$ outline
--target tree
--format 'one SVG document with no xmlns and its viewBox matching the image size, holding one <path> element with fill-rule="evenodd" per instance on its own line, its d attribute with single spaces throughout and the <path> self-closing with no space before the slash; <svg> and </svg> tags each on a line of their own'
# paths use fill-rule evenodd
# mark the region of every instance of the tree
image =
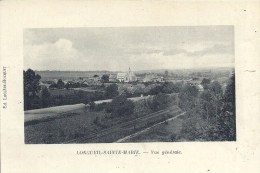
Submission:
<svg viewBox="0 0 260 173">
<path fill-rule="evenodd" d="M 44 108 L 49 106 L 50 104 L 50 96 L 51 96 L 49 91 L 48 91 L 47 87 L 44 87 L 42 91 L 41 99 L 42 101 L 42 107 Z"/>
<path fill-rule="evenodd" d="M 109 82 L 109 75 L 104 74 L 101 79 L 103 83 Z"/>
<path fill-rule="evenodd" d="M 134 107 L 135 107 L 134 103 L 126 98 L 125 96 L 121 95 L 122 96 L 115 97 L 112 101 L 112 102 L 107 105 L 106 112 L 111 113 L 113 117 L 114 116 L 128 116 L 134 113 Z"/>
<path fill-rule="evenodd" d="M 182 109 L 186 110 L 196 107 L 197 103 L 197 99 L 199 92 L 199 91 L 196 86 L 191 86 L 188 84 L 186 84 L 182 89 L 179 94 L 179 105 Z"/>
<path fill-rule="evenodd" d="M 211 80 L 209 79 L 203 78 L 202 83 L 201 81 L 201 85 L 202 85 L 204 89 L 208 89 L 208 85 L 210 84 Z"/>
<path fill-rule="evenodd" d="M 187 84 L 188 85 L 185 85 L 183 89 L 181 91 L 180 95 L 185 95 L 190 98 L 193 97 L 197 97 L 199 93 L 199 91 L 196 86 L 192 86 Z"/>
<path fill-rule="evenodd" d="M 168 78 L 169 73 L 167 69 L 165 72 L 165 77 Z"/>
<path fill-rule="evenodd" d="M 93 77 L 95 78 L 99 77 L 96 73 Z"/>
<path fill-rule="evenodd" d="M 203 100 L 201 101 L 204 107 L 204 111 L 208 112 L 207 113 L 207 121 L 209 117 L 213 118 L 213 116 L 215 121 L 218 116 L 219 116 L 221 109 L 222 96 L 223 98 L 222 88 L 218 81 L 214 81 L 208 85 L 208 89 L 202 92 L 201 97 L 199 97 Z"/>
<path fill-rule="evenodd" d="M 92 101 L 89 103 L 90 107 L 89 107 L 92 112 L 94 110 L 96 105 L 94 101 Z"/>
<path fill-rule="evenodd" d="M 116 84 L 113 84 L 109 85 L 106 89 L 105 94 L 106 98 L 110 99 L 115 97 L 118 96 L 119 92 L 118 91 L 118 85 Z"/>
<path fill-rule="evenodd" d="M 56 83 L 52 83 L 49 87 L 50 89 L 54 89 L 57 88 L 57 84 Z"/>
<path fill-rule="evenodd" d="M 222 93 L 222 88 L 219 82 L 216 81 L 212 82 L 209 86 L 209 90 L 213 92 L 215 96 L 219 96 L 218 97 L 222 96 L 223 92 Z"/>
<path fill-rule="evenodd" d="M 94 96 L 93 100 L 97 101 L 95 100 L 100 100 L 107 99 L 104 97 L 104 93 L 100 91 L 95 91 L 94 94 L 93 98 Z"/>
<path fill-rule="evenodd" d="M 207 120 L 208 123 L 210 119 L 217 116 L 218 112 L 217 113 L 217 109 L 219 105 L 215 102 L 217 102 L 216 97 L 215 97 L 213 92 L 209 90 L 206 90 L 202 92 L 200 96 L 201 99 L 200 102 L 202 109 L 202 117 Z M 217 107 L 215 107 L 216 105 Z"/>
<path fill-rule="evenodd" d="M 60 79 L 59 79 L 57 83 L 57 88 L 59 89 L 63 89 L 65 85 L 63 81 Z"/>
<path fill-rule="evenodd" d="M 150 89 L 149 93 L 152 95 L 156 95 L 162 92 L 162 86 L 160 85 L 158 85 Z"/>
<path fill-rule="evenodd" d="M 235 101 L 235 75 L 234 73 L 230 79 L 225 91 L 224 97 L 224 101 L 226 104 L 224 107 L 224 111 L 227 111 L 235 113 L 236 109 L 234 108 L 236 108 Z"/>
<path fill-rule="evenodd" d="M 123 95 L 127 97 L 127 98 L 132 97 L 133 94 L 131 93 L 125 88 L 122 94 Z"/>
<path fill-rule="evenodd" d="M 165 93 L 173 93 L 174 88 L 174 84 L 171 82 L 165 82 L 162 87 L 162 92 Z"/>
<path fill-rule="evenodd" d="M 32 69 L 28 69 L 26 72 L 24 71 L 23 70 L 24 87 L 24 109 L 26 110 L 31 109 L 33 108 L 33 104 L 34 100 L 38 98 L 37 94 L 39 93 L 40 89 L 40 85 L 39 85 L 41 77 L 41 76 L 35 73 Z"/>
<path fill-rule="evenodd" d="M 179 83 L 174 84 L 173 82 L 165 82 L 162 87 L 162 92 L 165 93 L 179 93 L 181 89 L 181 84 Z"/>
<path fill-rule="evenodd" d="M 223 108 L 221 112 L 220 116 L 217 123 L 217 128 L 219 139 L 219 140 L 228 141 L 232 141 L 236 140 L 236 112 L 235 93 L 235 74 L 233 74 L 226 88 L 223 99 Z"/>
<path fill-rule="evenodd" d="M 68 90 L 70 88 L 70 84 L 68 83 L 66 83 L 64 87 Z"/>
<path fill-rule="evenodd" d="M 171 104 L 172 106 L 172 101 L 169 95 L 162 93 L 160 93 L 158 94 L 153 97 L 152 104 L 150 105 L 152 110 L 156 111 L 162 109 L 164 109 L 170 106 Z"/>
</svg>

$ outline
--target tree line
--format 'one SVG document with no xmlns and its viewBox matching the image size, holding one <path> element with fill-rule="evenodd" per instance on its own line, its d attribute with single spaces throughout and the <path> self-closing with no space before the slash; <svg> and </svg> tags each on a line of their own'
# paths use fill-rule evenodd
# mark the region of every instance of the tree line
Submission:
<svg viewBox="0 0 260 173">
<path fill-rule="evenodd" d="M 24 110 L 29 110 L 33 109 L 44 108 L 54 106 L 58 106 L 62 105 L 71 104 L 83 103 L 87 104 L 93 101 L 113 98 L 119 95 L 118 91 L 118 87 L 116 84 L 112 84 L 107 87 L 106 87 L 104 92 L 100 91 L 91 92 L 81 91 L 73 91 L 73 93 L 66 94 L 66 96 L 62 95 L 51 95 L 48 88 L 46 87 L 41 88 L 40 86 L 40 82 L 41 76 L 35 73 L 32 69 L 28 69 L 27 71 L 23 71 L 24 85 Z M 58 80 L 58 81 L 55 87 L 61 89 L 65 86 L 62 80 Z"/>
<path fill-rule="evenodd" d="M 204 91 L 200 94 L 196 88 L 197 87 L 187 85 L 183 88 L 179 94 L 179 107 L 187 112 L 186 114 L 182 132 L 182 136 L 189 140 L 196 140 L 219 141 L 232 141 L 236 140 L 236 122 L 235 99 L 235 74 L 233 74 L 228 83 L 224 91 L 219 83 L 215 81 L 204 80 L 203 83 L 204 87 Z"/>
</svg>

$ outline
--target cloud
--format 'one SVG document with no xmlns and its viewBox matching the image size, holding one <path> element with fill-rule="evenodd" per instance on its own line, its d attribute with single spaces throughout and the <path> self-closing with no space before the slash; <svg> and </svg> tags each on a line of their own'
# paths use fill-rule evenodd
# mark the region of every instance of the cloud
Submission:
<svg viewBox="0 0 260 173">
<path fill-rule="evenodd" d="M 233 55 L 225 54 L 219 54 L 199 56 L 193 57 L 195 56 L 188 56 L 184 53 L 180 53 L 176 55 L 164 56 L 162 52 L 158 54 L 142 55 L 141 58 L 134 58 L 135 56 L 132 57 L 130 62 L 134 69 L 183 69 L 196 68 L 217 67 L 226 67 L 233 66 L 234 64 L 234 59 Z"/>
<path fill-rule="evenodd" d="M 177 48 L 170 49 L 163 51 L 163 54 L 166 56 L 181 54 L 184 54 L 188 56 L 201 56 L 219 54 L 232 54 L 234 53 L 234 49 L 231 44 L 219 43 L 215 43 L 207 42 L 209 43 L 204 43 L 188 44 L 177 46 Z"/>
<path fill-rule="evenodd" d="M 159 53 L 163 52 L 163 50 L 159 48 L 143 48 L 135 47 L 137 48 L 127 49 L 125 50 L 124 53 L 132 55 L 148 54 L 152 54 Z"/>
<path fill-rule="evenodd" d="M 80 52 L 73 47 L 73 43 L 69 40 L 61 38 L 56 41 L 57 42 L 51 43 L 45 43 L 37 45 L 25 45 L 24 48 L 25 66 L 25 68 L 31 68 L 33 67 L 38 70 L 47 69 L 68 69 L 68 66 L 71 65 L 75 64 L 75 61 L 79 61 L 82 56 Z"/>
<path fill-rule="evenodd" d="M 165 56 L 169 56 L 181 54 L 184 54 L 188 56 L 192 56 L 196 57 L 197 56 L 201 56 L 219 54 L 232 54 L 234 53 L 234 49 L 232 45 L 233 44 L 222 42 L 211 42 L 207 41 L 209 42 L 197 42 L 181 43 L 170 45 L 149 45 L 149 43 L 145 45 L 146 44 L 136 45 L 132 45 L 130 46 L 122 52 L 120 53 L 124 53 L 130 55 L 141 55 L 145 54 L 149 55 L 154 54 L 158 54 L 162 53 Z"/>
<path fill-rule="evenodd" d="M 217 27 L 212 27 L 141 27 L 105 28 L 82 28 L 44 29 L 30 29 L 24 31 L 24 63 L 25 68 L 32 68 L 36 70 L 121 70 L 127 70 L 130 65 L 134 70 L 171 68 L 188 68 L 210 66 L 225 66 L 228 64 L 234 65 L 234 48 L 233 27 L 225 27 L 227 26 Z"/>
<path fill-rule="evenodd" d="M 130 46 L 124 49 L 116 47 L 120 51 L 116 51 L 116 48 L 111 52 L 107 49 L 91 51 L 80 51 L 74 48 L 73 43 L 67 39 L 61 38 L 53 43 L 45 43 L 37 45 L 25 45 L 25 68 L 33 68 L 37 70 L 112 70 L 110 71 L 120 70 L 125 71 L 130 65 L 133 70 L 169 68 L 169 69 L 176 68 L 193 68 L 223 66 L 232 66 L 234 62 L 233 54 L 230 54 L 231 50 L 231 46 L 227 44 L 213 43 L 204 43 L 176 45 L 173 48 L 165 47 L 148 46 L 144 45 Z"/>
</svg>

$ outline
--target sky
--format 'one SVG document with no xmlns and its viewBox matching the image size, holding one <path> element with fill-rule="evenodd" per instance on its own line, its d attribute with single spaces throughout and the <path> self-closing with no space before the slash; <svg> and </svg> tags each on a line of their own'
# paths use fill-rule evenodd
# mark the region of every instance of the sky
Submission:
<svg viewBox="0 0 260 173">
<path fill-rule="evenodd" d="M 99 70 L 120 71 L 127 71 L 130 66 L 133 71 L 144 70 L 167 69 L 183 69 L 204 68 L 227 67 L 234 67 L 234 26 L 162 26 L 160 27 L 104 27 L 97 28 L 93 27 L 81 28 L 54 28 L 24 29 L 24 69 L 43 70 L 78 71 L 95 71 Z"/>
</svg>

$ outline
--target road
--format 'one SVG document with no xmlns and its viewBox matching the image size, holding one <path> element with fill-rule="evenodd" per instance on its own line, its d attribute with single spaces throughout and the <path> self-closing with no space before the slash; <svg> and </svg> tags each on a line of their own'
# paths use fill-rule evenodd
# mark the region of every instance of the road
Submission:
<svg viewBox="0 0 260 173">
<path fill-rule="evenodd" d="M 24 111 L 24 122 L 27 122 L 35 120 L 40 120 L 46 118 L 54 117 L 59 115 L 59 114 L 76 110 L 80 109 L 84 109 L 85 108 L 85 104 L 76 104 L 72 105 L 68 105 L 58 106 L 46 108 L 37 109 L 33 110 Z"/>
<path fill-rule="evenodd" d="M 148 99 L 152 98 L 154 96 L 149 95 L 147 96 L 139 97 L 127 98 L 130 100 L 134 102 L 141 100 Z M 106 100 L 102 100 L 94 101 L 95 104 L 108 103 L 112 101 L 112 99 L 108 99 Z"/>
<path fill-rule="evenodd" d="M 102 137 L 106 137 L 110 135 L 112 135 L 116 133 L 120 133 L 121 130 L 124 129 L 131 127 L 134 127 L 137 122 L 140 123 L 147 123 L 149 119 L 160 117 L 162 115 L 171 112 L 176 111 L 176 113 L 181 111 L 180 110 L 177 106 L 174 106 L 149 114 L 143 116 L 133 120 L 127 122 L 121 123 L 110 128 L 107 128 L 98 132 L 95 133 L 95 132 L 88 134 L 84 137 L 71 140 L 66 142 L 67 143 L 83 143 L 94 142 L 97 140 L 101 139 Z M 112 140 L 111 142 L 113 142 Z"/>
</svg>

